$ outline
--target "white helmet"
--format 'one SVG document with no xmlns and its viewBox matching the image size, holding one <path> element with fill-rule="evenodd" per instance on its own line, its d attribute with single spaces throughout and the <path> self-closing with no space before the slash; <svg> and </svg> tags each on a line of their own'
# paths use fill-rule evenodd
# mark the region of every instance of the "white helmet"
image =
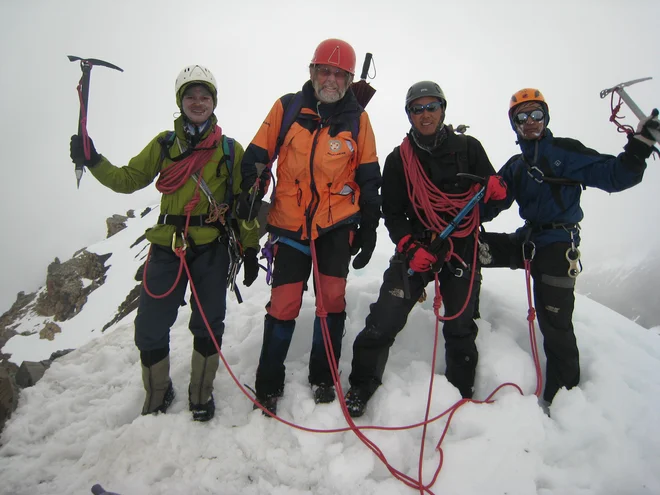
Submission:
<svg viewBox="0 0 660 495">
<path fill-rule="evenodd" d="M 205 85 L 211 93 L 214 103 L 214 108 L 217 103 L 217 88 L 216 81 L 210 70 L 200 65 L 191 65 L 184 68 L 179 74 L 175 83 L 175 90 L 177 106 L 181 109 L 181 99 L 184 88 L 190 83 L 197 82 Z"/>
</svg>

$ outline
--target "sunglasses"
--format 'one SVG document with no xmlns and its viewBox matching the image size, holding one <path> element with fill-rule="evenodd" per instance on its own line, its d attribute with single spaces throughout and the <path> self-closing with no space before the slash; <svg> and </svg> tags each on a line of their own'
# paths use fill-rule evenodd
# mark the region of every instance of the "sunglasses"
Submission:
<svg viewBox="0 0 660 495">
<path fill-rule="evenodd" d="M 438 101 L 434 101 L 425 105 L 411 105 L 409 108 L 410 113 L 417 115 L 421 115 L 425 110 L 431 112 L 435 112 L 439 110 L 439 109 L 443 107 L 443 103 Z"/>
<path fill-rule="evenodd" d="M 348 73 L 342 69 L 336 68 L 332 68 L 324 66 L 315 66 L 315 70 L 316 74 L 322 77 L 326 78 L 333 74 L 336 80 L 346 80 L 348 77 Z"/>
<path fill-rule="evenodd" d="M 514 116 L 514 119 L 517 124 L 524 124 L 530 116 L 533 121 L 539 122 L 544 120 L 546 114 L 541 110 L 536 109 L 531 112 L 520 112 Z"/>
</svg>

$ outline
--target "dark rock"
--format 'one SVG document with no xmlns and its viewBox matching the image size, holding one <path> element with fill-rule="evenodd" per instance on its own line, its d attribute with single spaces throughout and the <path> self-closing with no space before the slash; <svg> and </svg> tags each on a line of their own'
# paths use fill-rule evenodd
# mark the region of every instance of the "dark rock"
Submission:
<svg viewBox="0 0 660 495">
<path fill-rule="evenodd" d="M 142 211 L 140 215 L 142 219 L 146 215 L 151 212 L 152 208 L 148 207 Z"/>
<path fill-rule="evenodd" d="M 18 388 L 12 373 L 10 371 L 9 366 L 4 365 L 4 362 L 0 367 L 0 432 L 2 431 L 6 422 L 17 407 L 18 399 Z"/>
<path fill-rule="evenodd" d="M 38 382 L 43 376 L 45 372 L 50 366 L 50 361 L 30 362 L 32 361 L 23 361 L 19 368 L 15 378 L 17 385 L 22 388 L 27 388 L 32 386 Z"/>
<path fill-rule="evenodd" d="M 112 325 L 118 322 L 135 309 L 136 309 L 138 305 L 141 286 L 140 283 L 133 288 L 119 307 L 115 316 L 111 321 L 107 323 L 103 326 L 102 331 L 104 331 Z"/>
<path fill-rule="evenodd" d="M 45 339 L 53 342 L 56 333 L 61 333 L 61 327 L 53 322 L 47 322 L 44 327 L 39 333 L 40 339 Z"/>
<path fill-rule="evenodd" d="M 62 349 L 64 350 L 59 350 L 52 353 L 49 359 L 51 362 L 57 359 L 66 355 L 74 350 L 75 349 Z"/>
<path fill-rule="evenodd" d="M 46 291 L 42 292 L 34 306 L 34 311 L 41 316 L 52 316 L 54 321 L 64 321 L 76 315 L 86 302 L 89 294 L 104 283 L 107 269 L 103 264 L 112 254 L 99 255 L 82 250 L 80 254 L 64 263 L 60 263 L 59 259 L 55 258 L 54 262 L 49 265 L 46 282 Z M 88 286 L 83 286 L 83 278 L 93 280 Z"/>
<path fill-rule="evenodd" d="M 118 232 L 126 228 L 126 221 L 129 217 L 121 215 L 115 214 L 107 219 L 106 218 L 107 232 L 107 238 L 110 238 Z"/>
</svg>

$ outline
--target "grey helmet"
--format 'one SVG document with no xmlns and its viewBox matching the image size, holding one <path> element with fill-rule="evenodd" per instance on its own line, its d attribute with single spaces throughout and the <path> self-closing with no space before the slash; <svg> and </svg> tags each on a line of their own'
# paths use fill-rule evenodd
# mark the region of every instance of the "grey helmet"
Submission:
<svg viewBox="0 0 660 495">
<path fill-rule="evenodd" d="M 444 93 L 438 84 L 432 81 L 421 81 L 412 85 L 409 89 L 406 95 L 405 108 L 408 113 L 408 107 L 412 101 L 425 96 L 430 96 L 439 98 L 442 102 L 445 110 L 447 106 L 447 102 Z"/>
</svg>

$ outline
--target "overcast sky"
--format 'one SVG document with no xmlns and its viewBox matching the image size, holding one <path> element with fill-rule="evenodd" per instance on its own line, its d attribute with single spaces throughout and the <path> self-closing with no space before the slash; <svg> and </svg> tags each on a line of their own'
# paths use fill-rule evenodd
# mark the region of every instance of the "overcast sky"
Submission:
<svg viewBox="0 0 660 495">
<path fill-rule="evenodd" d="M 184 65 L 203 64 L 213 71 L 220 88 L 217 115 L 224 132 L 247 146 L 276 97 L 298 90 L 308 77 L 307 65 L 318 42 L 329 37 L 342 38 L 354 45 L 360 66 L 366 51 L 373 52 L 378 73 L 372 84 L 378 91 L 368 108 L 375 132 L 381 164 L 409 127 L 402 107 L 407 87 L 420 79 L 438 81 L 448 98 L 447 123 L 470 125 L 469 132 L 480 140 L 497 170 L 517 149 L 507 117 L 509 95 L 524 87 L 539 87 L 549 103 L 553 134 L 572 137 L 602 152 L 617 154 L 626 140 L 609 121 L 610 101 L 599 99 L 600 90 L 641 76 L 655 79 L 629 88 L 629 94 L 645 112 L 660 104 L 660 47 L 657 28 L 660 6 L 658 0 L 556 2 L 437 1 L 402 2 L 341 0 L 321 4 L 304 1 L 183 2 L 167 0 L 97 2 L 72 0 L 1 2 L 0 8 L 4 26 L 0 33 L 3 148 L 1 194 L 3 216 L 0 255 L 0 313 L 10 307 L 18 291 L 33 291 L 45 282 L 46 268 L 56 255 L 65 261 L 78 249 L 105 237 L 105 218 L 157 202 L 159 195 L 153 185 L 131 196 L 121 196 L 100 185 L 86 173 L 78 191 L 69 152 L 69 138 L 77 129 L 79 64 L 68 62 L 67 55 L 104 59 L 125 69 L 123 73 L 96 66 L 91 75 L 88 128 L 98 151 L 118 165 L 123 165 L 162 130 L 171 129 L 175 111 L 174 80 Z M 583 195 L 584 219 L 582 254 L 586 268 L 616 262 L 621 253 L 636 257 L 659 245 L 660 214 L 653 198 L 660 180 L 660 162 L 651 161 L 643 184 L 616 196 L 590 189 Z M 512 229 L 521 223 L 514 207 L 491 228 Z M 629 122 L 637 122 L 631 112 L 624 108 Z"/>
</svg>

